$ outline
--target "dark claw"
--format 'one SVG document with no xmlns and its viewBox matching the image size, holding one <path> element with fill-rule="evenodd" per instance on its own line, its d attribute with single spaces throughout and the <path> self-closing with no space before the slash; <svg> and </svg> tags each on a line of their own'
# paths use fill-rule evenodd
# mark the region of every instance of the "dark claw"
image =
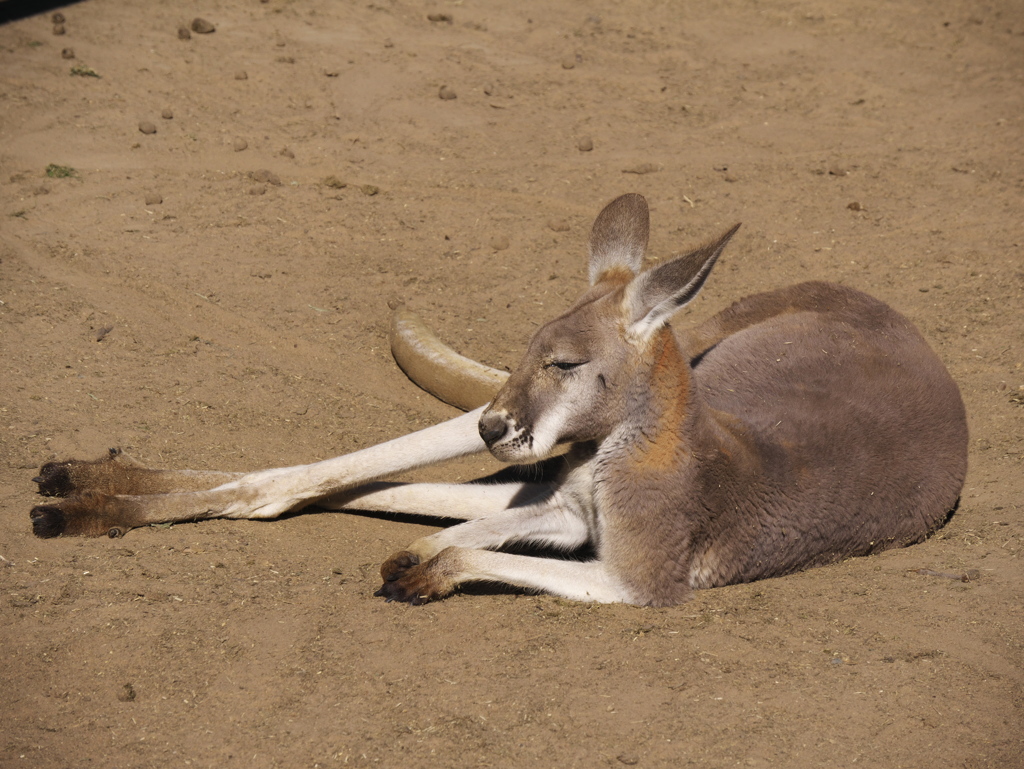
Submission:
<svg viewBox="0 0 1024 769">
<path fill-rule="evenodd" d="M 385 582 L 373 595 L 377 597 L 384 597 L 387 603 L 394 602 L 401 602 L 416 606 L 426 604 L 429 599 L 421 596 L 393 582 Z"/>
</svg>

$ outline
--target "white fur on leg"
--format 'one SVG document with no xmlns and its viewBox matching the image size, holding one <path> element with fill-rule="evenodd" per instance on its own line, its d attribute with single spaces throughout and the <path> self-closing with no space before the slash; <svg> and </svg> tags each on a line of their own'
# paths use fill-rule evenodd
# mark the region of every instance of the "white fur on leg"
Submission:
<svg viewBox="0 0 1024 769">
<path fill-rule="evenodd" d="M 585 545 L 592 538 L 585 516 L 565 503 L 564 499 L 557 493 L 549 499 L 534 505 L 517 506 L 457 525 L 420 539 L 408 548 L 423 558 L 431 556 L 450 546 L 474 549 L 496 549 L 512 543 L 525 543 L 564 550 L 571 550 Z"/>
<path fill-rule="evenodd" d="M 576 601 L 607 603 L 639 603 L 613 575 L 610 575 L 601 561 L 580 562 L 516 555 L 485 550 L 460 550 L 457 554 L 461 572 L 454 577 L 454 582 L 489 581 L 541 591 Z"/>
<path fill-rule="evenodd" d="M 471 483 L 461 484 L 376 482 L 339 493 L 318 501 L 317 505 L 328 510 L 355 510 L 391 512 L 466 520 L 480 518 L 503 511 L 513 505 L 519 506 L 532 503 L 551 494 L 552 484 L 509 483 L 504 484 Z"/>
<path fill-rule="evenodd" d="M 265 519 L 273 518 L 349 488 L 398 473 L 455 458 L 485 451 L 486 447 L 478 432 L 478 422 L 485 406 L 446 422 L 346 455 L 312 464 L 250 473 L 238 479 L 205 493 L 213 498 L 230 500 L 221 510 L 207 510 L 202 517 Z"/>
</svg>

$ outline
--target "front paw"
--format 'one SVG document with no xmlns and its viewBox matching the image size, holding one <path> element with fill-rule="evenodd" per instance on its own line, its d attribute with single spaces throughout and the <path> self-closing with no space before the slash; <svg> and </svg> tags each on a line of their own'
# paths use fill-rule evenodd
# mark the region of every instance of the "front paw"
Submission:
<svg viewBox="0 0 1024 769">
<path fill-rule="evenodd" d="M 397 580 L 413 567 L 419 565 L 421 560 L 419 556 L 408 550 L 404 550 L 396 553 L 389 557 L 382 565 L 380 571 L 381 577 L 387 582 L 391 582 Z"/>
<path fill-rule="evenodd" d="M 424 563 L 420 563 L 419 556 L 409 551 L 400 551 L 386 561 L 380 569 L 385 582 L 373 595 L 385 598 L 388 602 L 397 601 L 418 605 L 442 598 L 453 592 L 456 583 L 452 578 L 450 559 L 444 551 Z"/>
</svg>

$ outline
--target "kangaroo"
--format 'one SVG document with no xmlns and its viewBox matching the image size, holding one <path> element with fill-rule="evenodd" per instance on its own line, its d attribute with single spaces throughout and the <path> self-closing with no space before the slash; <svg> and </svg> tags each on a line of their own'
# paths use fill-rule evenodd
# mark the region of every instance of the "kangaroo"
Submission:
<svg viewBox="0 0 1024 769">
<path fill-rule="evenodd" d="M 958 501 L 966 470 L 967 430 L 963 399 L 946 369 L 911 323 L 885 304 L 851 288 L 823 282 L 805 283 L 744 298 L 692 330 L 674 330 L 670 318 L 697 295 L 739 224 L 708 245 L 642 272 L 649 231 L 649 210 L 643 197 L 630 193 L 614 200 L 596 218 L 589 241 L 589 288 L 567 311 L 537 331 L 518 367 L 507 377 L 474 363 L 466 378 L 485 385 L 469 399 L 491 401 L 449 421 L 348 455 L 310 465 L 244 474 L 151 470 L 114 451 L 101 461 L 49 463 L 36 479 L 41 493 L 67 497 L 59 503 L 35 507 L 31 514 L 36 535 L 123 533 L 149 523 L 216 518 L 269 518 L 313 504 L 328 510 L 381 510 L 451 518 L 464 521 L 414 542 L 385 561 L 378 597 L 417 604 L 442 598 L 467 581 L 492 581 L 578 600 L 664 606 L 681 603 L 695 589 L 756 580 L 921 541 L 945 522 Z M 486 450 L 502 462 L 537 465 L 533 481 L 447 484 L 380 482 L 391 474 Z M 594 557 L 583 562 L 510 553 L 499 548 L 522 542 L 570 551 L 589 545 Z M 417 378 L 428 381 L 454 357 L 426 341 L 420 355 L 442 361 L 422 368 Z M 436 376 L 434 391 L 458 401 L 458 376 Z M 396 358 L 417 358 L 399 332 Z"/>
</svg>

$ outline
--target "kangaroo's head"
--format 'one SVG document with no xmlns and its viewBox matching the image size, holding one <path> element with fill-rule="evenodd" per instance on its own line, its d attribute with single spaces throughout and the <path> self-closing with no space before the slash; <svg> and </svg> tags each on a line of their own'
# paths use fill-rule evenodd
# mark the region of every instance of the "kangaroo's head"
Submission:
<svg viewBox="0 0 1024 769">
<path fill-rule="evenodd" d="M 479 420 L 480 433 L 494 457 L 507 462 L 533 461 L 547 457 L 558 444 L 603 440 L 626 418 L 629 405 L 627 395 L 638 374 L 638 367 L 655 334 L 665 327 L 672 315 L 697 295 L 721 251 L 740 225 L 735 226 L 715 242 L 647 271 L 640 272 L 649 236 L 649 211 L 644 197 L 629 193 L 611 202 L 596 218 L 589 241 L 589 273 L 591 286 L 564 315 L 546 324 L 535 334 L 523 359 Z"/>
</svg>

